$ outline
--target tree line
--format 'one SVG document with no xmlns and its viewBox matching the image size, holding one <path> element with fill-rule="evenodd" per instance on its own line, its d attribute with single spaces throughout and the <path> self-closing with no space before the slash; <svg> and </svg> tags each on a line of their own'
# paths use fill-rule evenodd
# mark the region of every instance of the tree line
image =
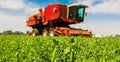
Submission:
<svg viewBox="0 0 120 62">
<path fill-rule="evenodd" d="M 14 32 L 11 30 L 8 30 L 1 32 L 0 35 L 24 35 L 26 34 L 20 31 L 14 31 Z"/>
<path fill-rule="evenodd" d="M 11 30 L 5 30 L 7 31 L 0 32 L 0 35 L 27 35 L 27 33 L 24 33 L 20 31 L 14 31 L 14 32 Z M 120 34 L 117 34 L 113 37 L 120 37 Z"/>
</svg>

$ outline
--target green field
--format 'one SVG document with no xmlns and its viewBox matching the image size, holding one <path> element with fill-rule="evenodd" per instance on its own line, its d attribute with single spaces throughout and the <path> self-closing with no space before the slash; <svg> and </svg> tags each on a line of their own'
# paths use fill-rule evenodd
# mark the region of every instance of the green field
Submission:
<svg viewBox="0 0 120 62">
<path fill-rule="evenodd" d="M 95 37 L 91 38 L 87 38 L 79 36 L 73 37 L 66 37 L 62 36 L 58 37 L 46 37 L 38 36 L 34 37 L 30 36 L 26 36 L 8 35 L 1 35 L 0 38 L 0 62 L 120 62 L 120 37 L 100 37 L 102 38 Z"/>
</svg>

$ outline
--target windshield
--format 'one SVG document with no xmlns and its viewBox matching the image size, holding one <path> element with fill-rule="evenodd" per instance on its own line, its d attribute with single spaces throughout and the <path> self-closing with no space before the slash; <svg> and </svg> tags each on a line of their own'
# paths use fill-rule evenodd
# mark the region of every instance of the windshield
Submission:
<svg viewBox="0 0 120 62">
<path fill-rule="evenodd" d="M 78 12 L 78 18 L 83 18 L 84 10 L 84 8 L 79 8 L 77 12 Z"/>
<path fill-rule="evenodd" d="M 80 7 L 76 6 L 73 6 L 69 8 L 69 18 L 72 19 L 79 20 L 83 20 L 84 16 L 84 14 L 85 8 Z"/>
</svg>

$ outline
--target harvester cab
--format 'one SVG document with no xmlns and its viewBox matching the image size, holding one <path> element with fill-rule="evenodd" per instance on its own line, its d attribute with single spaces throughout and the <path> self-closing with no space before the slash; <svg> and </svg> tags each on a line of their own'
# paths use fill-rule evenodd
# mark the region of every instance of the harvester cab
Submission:
<svg viewBox="0 0 120 62">
<path fill-rule="evenodd" d="M 79 5 L 70 5 L 69 7 L 69 11 L 68 18 L 74 20 L 76 20 L 78 22 L 83 22 L 84 20 L 85 8 L 89 7 L 85 5 L 77 4 Z"/>
</svg>

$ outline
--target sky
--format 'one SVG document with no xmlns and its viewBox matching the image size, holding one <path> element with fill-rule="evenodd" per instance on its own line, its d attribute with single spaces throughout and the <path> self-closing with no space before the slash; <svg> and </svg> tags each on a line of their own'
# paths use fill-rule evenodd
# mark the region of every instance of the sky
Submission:
<svg viewBox="0 0 120 62">
<path fill-rule="evenodd" d="M 88 6 L 87 10 L 86 8 L 87 16 L 86 15 L 83 23 L 82 23 L 71 25 L 70 26 L 75 28 L 88 29 L 90 32 L 91 30 L 93 34 L 100 35 L 113 35 L 120 34 L 120 0 L 0 0 L 0 32 L 2 32 L 6 30 L 19 31 L 25 32 L 29 30 L 31 30 L 31 28 L 26 26 L 26 22 L 28 19 L 30 15 L 37 13 L 39 8 L 43 8 L 50 4 L 54 4 L 54 3 L 70 5 L 73 4 L 81 4 L 88 5 Z"/>
</svg>

